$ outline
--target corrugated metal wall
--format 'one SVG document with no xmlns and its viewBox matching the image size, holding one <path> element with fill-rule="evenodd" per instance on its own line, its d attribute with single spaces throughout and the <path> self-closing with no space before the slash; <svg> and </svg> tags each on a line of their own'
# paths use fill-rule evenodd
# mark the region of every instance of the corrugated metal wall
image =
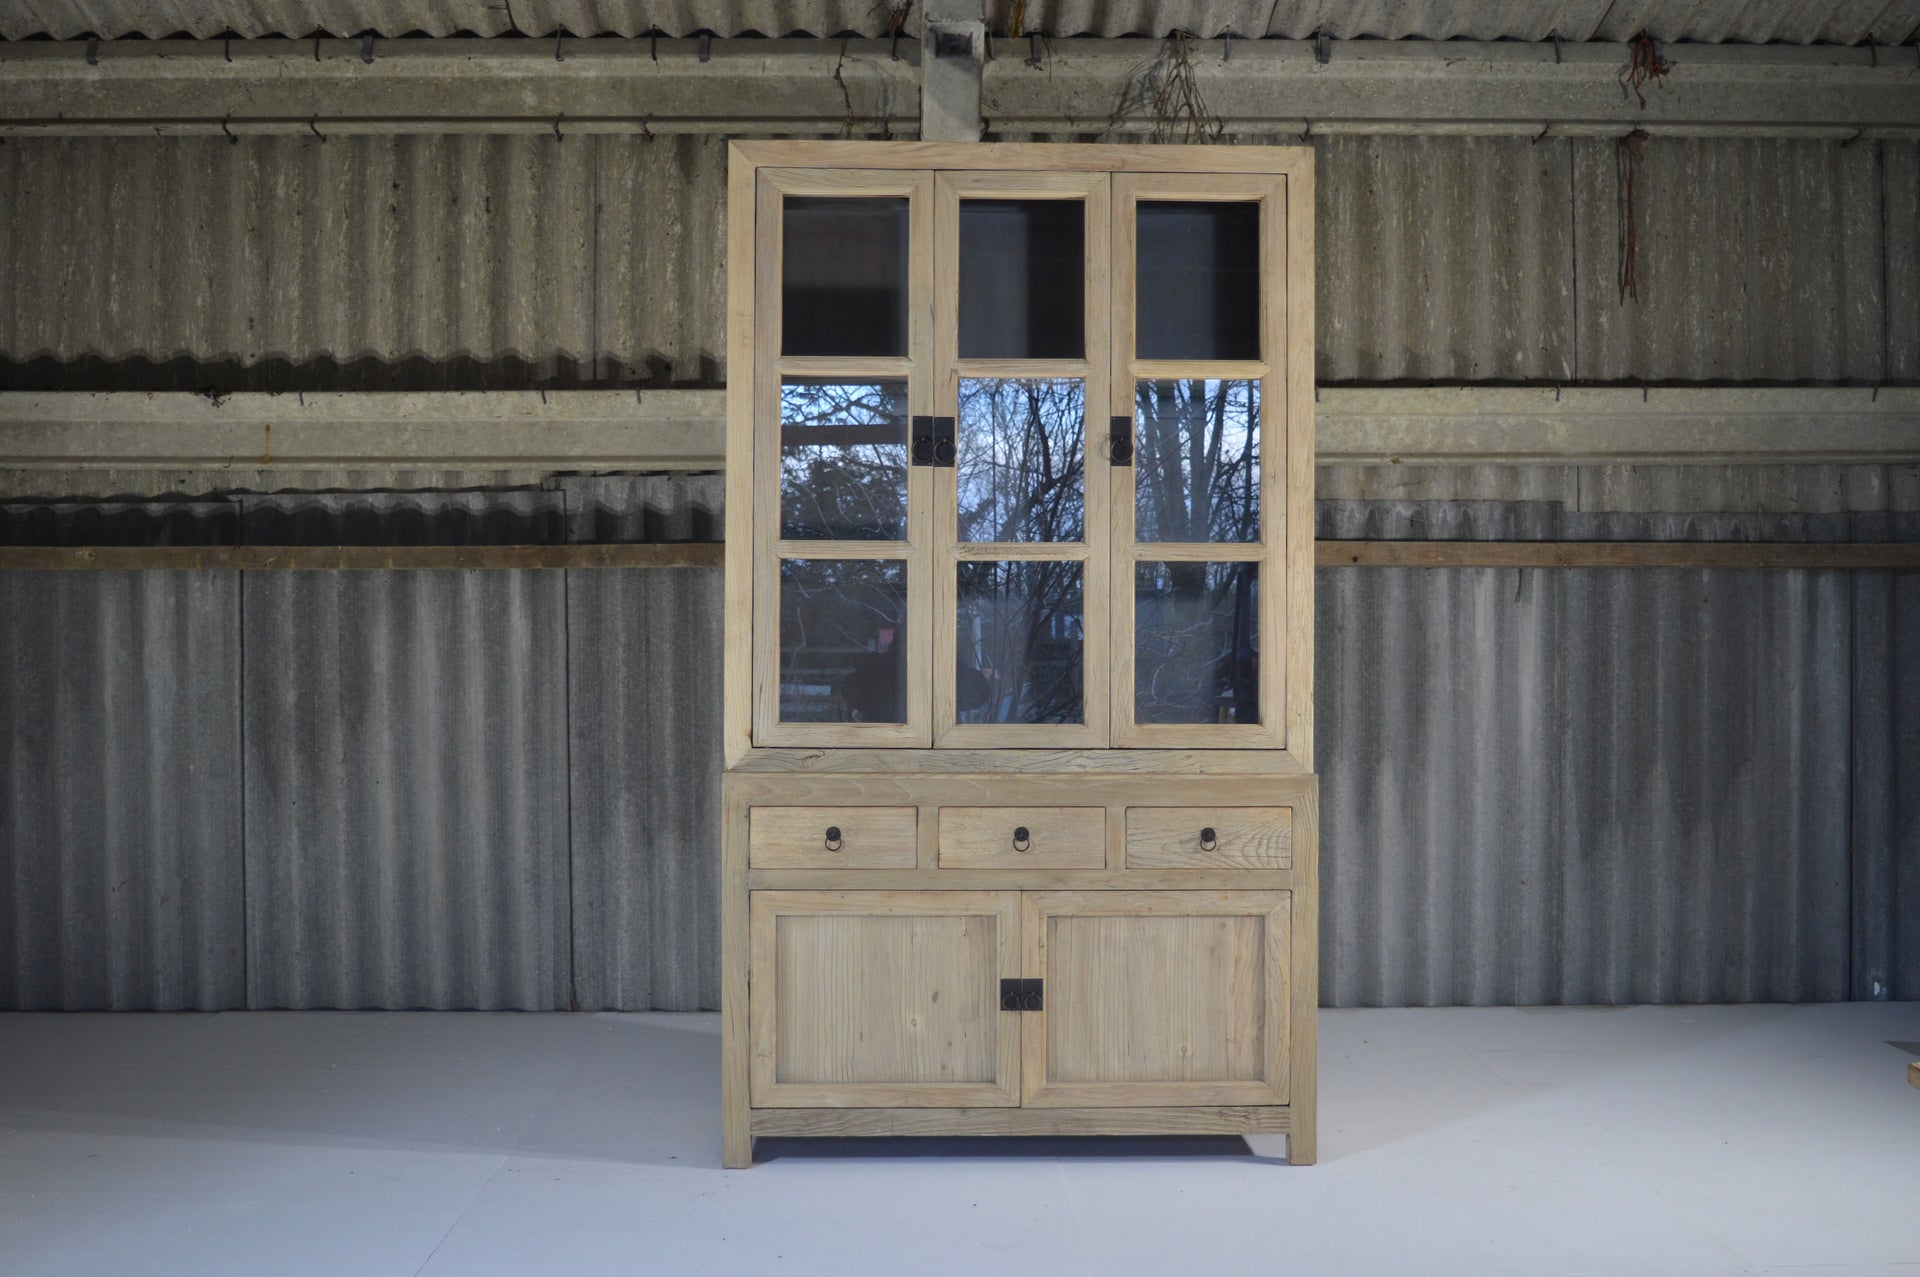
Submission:
<svg viewBox="0 0 1920 1277">
<path fill-rule="evenodd" d="M 9 1006 L 713 1007 L 717 1001 L 720 572 L 714 568 L 551 572 L 0 573 L 0 773 L 7 785 L 0 844 L 0 998 Z M 1319 573 L 1317 706 L 1323 786 L 1323 997 L 1334 1005 L 1920 998 L 1920 573 L 1337 568 Z M 1920 517 L 1879 511 L 1713 516 L 1581 512 L 1554 500 L 1322 502 L 1321 535 L 1345 537 L 1920 540 Z M 573 541 L 706 539 L 717 529 L 718 479 L 565 479 L 559 491 L 499 497 L 513 519 L 561 509 Z M 421 540 L 469 527 L 476 494 L 291 500 L 330 503 L 342 540 L 383 502 L 412 513 Z"/>
<path fill-rule="evenodd" d="M 0 389 L 422 389 L 724 384 L 724 140 L 715 137 L 361 136 L 333 138 L 14 139 L 0 156 Z M 1384 136 L 1321 139 L 1318 190 L 1318 374 L 1321 381 L 1876 381 L 1920 375 L 1920 263 L 1914 209 L 1920 205 L 1920 143 L 1653 138 L 1640 149 L 1633 202 L 1638 300 L 1621 300 L 1622 152 L 1608 140 Z"/>
<path fill-rule="evenodd" d="M 225 1009 L 245 1004 L 243 947 L 239 575 L 232 572 L 104 572 L 95 574 L 0 573 L 0 1006 L 21 1009 Z"/>
</svg>

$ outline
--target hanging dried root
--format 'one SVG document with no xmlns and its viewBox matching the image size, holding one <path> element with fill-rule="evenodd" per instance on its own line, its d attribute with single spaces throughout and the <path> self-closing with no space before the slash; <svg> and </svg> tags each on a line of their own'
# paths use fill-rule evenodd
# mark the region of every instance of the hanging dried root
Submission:
<svg viewBox="0 0 1920 1277">
<path fill-rule="evenodd" d="M 1224 133 L 1224 122 L 1208 111 L 1197 77 L 1190 34 L 1175 30 L 1162 43 L 1156 55 L 1130 73 L 1120 101 L 1109 118 L 1107 133 L 1138 131 L 1126 127 L 1139 119 L 1152 122 L 1148 139 L 1154 142 L 1207 143 L 1217 142 Z"/>
</svg>

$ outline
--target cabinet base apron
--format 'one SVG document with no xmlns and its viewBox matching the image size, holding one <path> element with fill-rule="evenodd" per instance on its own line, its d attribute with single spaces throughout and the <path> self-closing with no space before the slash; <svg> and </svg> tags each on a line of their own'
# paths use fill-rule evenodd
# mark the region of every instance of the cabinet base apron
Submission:
<svg viewBox="0 0 1920 1277">
<path fill-rule="evenodd" d="M 752 1109 L 749 1128 L 753 1136 L 828 1137 L 1146 1135 L 1237 1134 L 1288 1134 L 1292 1110 L 1285 1106 L 1038 1109 L 933 1108 Z"/>
</svg>

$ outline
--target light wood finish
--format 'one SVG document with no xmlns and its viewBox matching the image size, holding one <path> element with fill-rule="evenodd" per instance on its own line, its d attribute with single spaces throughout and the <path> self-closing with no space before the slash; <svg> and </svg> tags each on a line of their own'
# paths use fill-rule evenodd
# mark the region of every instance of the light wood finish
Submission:
<svg viewBox="0 0 1920 1277">
<path fill-rule="evenodd" d="M 727 289 L 727 338 L 730 375 L 727 385 L 725 549 L 723 667 L 723 755 L 728 768 L 740 764 L 750 753 L 755 651 L 752 643 L 753 585 L 755 580 L 752 460 L 755 438 L 753 418 L 760 383 L 757 303 L 760 286 L 756 231 L 758 204 L 756 166 L 735 144 L 729 147 L 727 227 L 729 262 Z M 744 921 L 740 941 L 745 942 Z"/>
<path fill-rule="evenodd" d="M 938 864 L 942 870 L 969 869 L 1102 869 L 1106 866 L 1105 809 L 1100 807 L 1040 808 L 1016 807 L 941 807 L 938 818 Z M 1024 828 L 1029 835 L 1023 845 L 1013 834 Z"/>
<path fill-rule="evenodd" d="M 904 773 L 969 774 L 1001 769 L 1015 775 L 1058 773 L 1147 776 L 1204 774 L 1230 777 L 1260 774 L 1299 780 L 1304 772 L 1288 750 L 989 750 L 985 749 L 906 751 L 847 749 L 767 749 L 753 751 L 732 769 L 741 775 L 814 776 Z"/>
<path fill-rule="evenodd" d="M 1317 803 L 1317 780 L 1311 776 L 1258 774 L 1142 776 L 1130 773 L 1078 774 L 1056 770 L 1043 773 L 889 773 L 732 772 L 727 780 L 753 803 L 792 806 L 933 804 L 960 807 L 1215 806 L 1288 806 L 1295 810 L 1297 848 L 1309 837 L 1302 825 L 1307 810 Z"/>
<path fill-rule="evenodd" d="M 1003 868 L 961 869 L 931 867 L 908 870 L 873 869 L 860 871 L 857 882 L 850 882 L 845 869 L 787 869 L 753 870 L 749 875 L 749 889 L 834 890 L 856 886 L 864 890 L 1047 890 L 1244 889 L 1289 890 L 1295 885 L 1292 870 L 1230 868 L 1034 869 Z M 1111 821 L 1109 829 L 1120 829 L 1119 821 Z"/>
<path fill-rule="evenodd" d="M 755 1107 L 822 1107 L 1015 1105 L 1018 1101 L 1018 1015 L 999 1010 L 998 983 L 1018 972 L 1018 895 L 1007 892 L 754 892 L 751 897 L 751 1091 Z"/>
<path fill-rule="evenodd" d="M 1247 1134 L 1288 1132 L 1292 1110 L 1285 1106 L 1195 1106 L 1167 1108 L 1056 1108 L 757 1110 L 751 1118 L 754 1136 L 822 1137 L 827 1136 L 969 1136 Z"/>
<path fill-rule="evenodd" d="M 1028 892 L 1023 898 L 1023 975 L 1044 979 L 1044 1010 L 1023 1014 L 1022 1091 L 1024 1106 L 1079 1105 L 1113 1107 L 1288 1103 L 1291 897 L 1287 892 Z"/>
<path fill-rule="evenodd" d="M 917 810 L 912 807 L 789 807 L 757 806 L 750 810 L 750 870 L 807 869 L 913 869 L 917 863 Z M 828 838 L 828 830 L 839 830 L 838 840 Z"/>
<path fill-rule="evenodd" d="M 957 417 L 961 378 L 1077 378 L 1083 382 L 1083 541 L 1078 543 L 961 543 L 957 530 L 957 467 L 936 469 L 932 533 L 936 547 L 932 689 L 935 744 L 945 747 L 1059 748 L 1104 746 L 1108 741 L 1108 653 L 1105 644 L 1089 640 L 1082 645 L 1082 720 L 1076 723 L 1026 724 L 960 723 L 955 683 L 959 656 L 956 564 L 963 561 L 1066 560 L 1081 562 L 1084 632 L 1098 635 L 1107 609 L 1109 556 L 1088 551 L 1107 542 L 1109 482 L 1096 443 L 1102 436 L 1107 382 L 1109 181 L 1105 173 L 968 171 L 937 174 L 934 198 L 936 276 L 934 322 L 935 413 Z M 959 260 L 960 204 L 966 198 L 1046 198 L 1080 202 L 1085 214 L 1083 319 L 1086 341 L 1084 358 L 1064 360 L 961 360 L 958 353 L 958 282 L 967 265 Z"/>
<path fill-rule="evenodd" d="M 1907 1074 L 1908 1080 L 1916 1089 L 1920 1089 L 1920 1061 L 1909 1062 Z"/>
<path fill-rule="evenodd" d="M 1046 170 L 1075 172 L 1311 173 L 1315 159 L 1312 147 L 1227 147 L 1108 144 L 880 142 L 796 140 L 754 140 L 732 142 L 735 152 L 754 164 L 868 169 L 989 170 Z"/>
<path fill-rule="evenodd" d="M 749 1129 L 750 1085 L 749 968 L 750 927 L 747 883 L 748 807 L 744 797 L 723 778 L 722 785 L 722 843 L 720 912 L 722 1041 L 722 1166 L 740 1169 L 751 1165 L 751 1137 Z"/>
<path fill-rule="evenodd" d="M 931 476 L 927 467 L 908 467 L 907 539 L 895 542 L 780 541 L 780 386 L 783 375 L 906 376 L 910 413 L 927 414 L 930 408 L 933 271 L 930 173 L 841 169 L 762 168 L 755 196 L 758 226 L 749 258 L 755 267 L 756 343 L 751 353 L 754 372 L 751 439 L 748 449 L 752 548 L 752 743 L 761 746 L 928 746 L 931 742 L 929 683 L 932 573 L 928 529 Z M 906 198 L 909 205 L 908 354 L 903 358 L 798 358 L 781 356 L 782 201 L 786 195 L 889 196 Z M 902 723 L 790 723 L 779 720 L 780 566 L 785 559 L 898 559 L 906 565 L 907 601 L 898 640 L 906 646 L 906 721 Z"/>
<path fill-rule="evenodd" d="M 1126 814 L 1126 864 L 1129 869 L 1170 868 L 1291 869 L 1293 853 L 1293 821 L 1290 807 L 1237 807 L 1209 808 L 1156 807 L 1129 809 Z M 1209 828 L 1215 836 L 1210 844 L 1200 836 Z"/>
<path fill-rule="evenodd" d="M 1112 467 L 1114 605 L 1110 612 L 1113 742 L 1120 747 L 1299 747 L 1287 718 L 1297 658 L 1291 621 L 1296 609 L 1312 616 L 1311 574 L 1302 582 L 1291 569 L 1286 549 L 1296 507 L 1312 508 L 1311 432 L 1297 433 L 1288 386 L 1297 374 L 1288 360 L 1290 276 L 1272 265 L 1288 261 L 1289 179 L 1271 175 L 1128 173 L 1114 176 L 1112 416 L 1135 417 L 1135 384 L 1140 379 L 1215 378 L 1259 381 L 1261 536 L 1256 542 L 1186 544 L 1136 541 L 1134 467 Z M 1143 724 L 1135 721 L 1135 565 L 1155 561 L 1250 561 L 1258 564 L 1259 724 Z M 1135 359 L 1136 209 L 1142 198 L 1258 202 L 1262 279 L 1260 361 L 1171 361 Z M 1302 447 L 1309 459 L 1301 488 L 1291 462 Z"/>
<path fill-rule="evenodd" d="M 722 872 L 724 1164 L 745 1165 L 753 1135 L 1280 1132 L 1296 1163 L 1313 1159 L 1317 980 L 1317 780 L 1312 774 L 1312 154 L 1310 149 L 746 142 L 733 146 L 730 315 L 727 723 Z M 779 381 L 783 375 L 905 376 L 912 415 L 956 417 L 961 377 L 1073 377 L 1085 380 L 1086 537 L 1072 544 L 960 544 L 954 469 L 910 466 L 904 540 L 837 544 L 778 540 Z M 1252 545 L 1135 545 L 1131 468 L 1109 464 L 1107 418 L 1131 414 L 1137 376 L 1260 379 L 1263 530 Z M 900 560 L 906 568 L 909 723 L 897 726 L 777 723 L 780 561 L 824 557 Z M 779 355 L 781 192 L 906 195 L 910 202 L 910 337 L 905 357 L 837 360 Z M 1150 559 L 1258 562 L 1261 574 L 1261 722 L 1257 725 L 1131 725 L 1133 565 Z M 1260 359 L 1251 361 L 1138 362 L 1132 358 L 1133 201 L 1142 196 L 1260 200 L 1263 268 Z M 959 651 L 956 564 L 994 559 L 1075 561 L 1084 573 L 1086 721 L 1060 725 L 960 723 L 952 682 Z M 1085 200 L 1088 350 L 1078 360 L 961 360 L 958 356 L 958 213 L 963 196 Z M 1000 1011 L 998 981 L 1019 976 L 1042 981 L 1042 1010 Z M 842 852 L 825 851 L 825 824 L 841 826 Z"/>
</svg>

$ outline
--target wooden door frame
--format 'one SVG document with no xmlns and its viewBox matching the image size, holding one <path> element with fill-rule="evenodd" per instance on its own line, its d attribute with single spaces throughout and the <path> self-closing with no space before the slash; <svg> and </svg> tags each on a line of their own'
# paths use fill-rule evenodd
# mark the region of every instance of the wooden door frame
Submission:
<svg viewBox="0 0 1920 1277">
<path fill-rule="evenodd" d="M 1095 748 L 1108 744 L 1108 645 L 1105 634 L 1109 556 L 1096 549 L 1109 534 L 1105 456 L 1095 445 L 1107 386 L 1110 177 L 1103 172 L 936 171 L 934 192 L 935 252 L 934 370 L 936 413 L 958 416 L 958 384 L 963 377 L 1081 379 L 1083 386 L 1083 540 L 1078 543 L 959 543 L 957 519 L 957 468 L 936 469 L 932 530 L 935 552 L 933 696 L 934 745 L 958 748 Z M 954 676 L 958 654 L 957 568 L 964 561 L 1030 561 L 1080 562 L 1083 630 L 1082 664 L 1083 720 L 1080 724 L 966 724 L 958 722 Z M 1083 318 L 1086 346 L 1081 359 L 1017 360 L 960 360 L 958 348 L 959 203 L 964 198 L 1079 200 L 1084 207 Z"/>
<path fill-rule="evenodd" d="M 904 541 L 780 541 L 780 388 L 786 375 L 905 378 L 911 416 L 932 412 L 932 173 L 922 171 L 765 167 L 757 171 L 754 252 L 759 339 L 746 361 L 753 371 L 748 458 L 765 458 L 745 487 L 750 518 L 745 529 L 735 524 L 729 504 L 728 537 L 741 530 L 751 536 L 752 651 L 748 667 L 759 672 L 750 692 L 752 742 L 764 746 L 867 747 L 927 747 L 932 743 L 930 686 L 932 557 L 928 529 L 932 479 L 930 467 L 906 465 L 908 531 Z M 909 202 L 909 339 L 904 357 L 790 357 L 781 355 L 782 200 L 789 195 L 905 197 Z M 906 721 L 900 724 L 790 723 L 780 720 L 780 572 L 786 560 L 880 560 L 905 563 L 907 603 L 898 642 L 904 645 Z"/>
</svg>

